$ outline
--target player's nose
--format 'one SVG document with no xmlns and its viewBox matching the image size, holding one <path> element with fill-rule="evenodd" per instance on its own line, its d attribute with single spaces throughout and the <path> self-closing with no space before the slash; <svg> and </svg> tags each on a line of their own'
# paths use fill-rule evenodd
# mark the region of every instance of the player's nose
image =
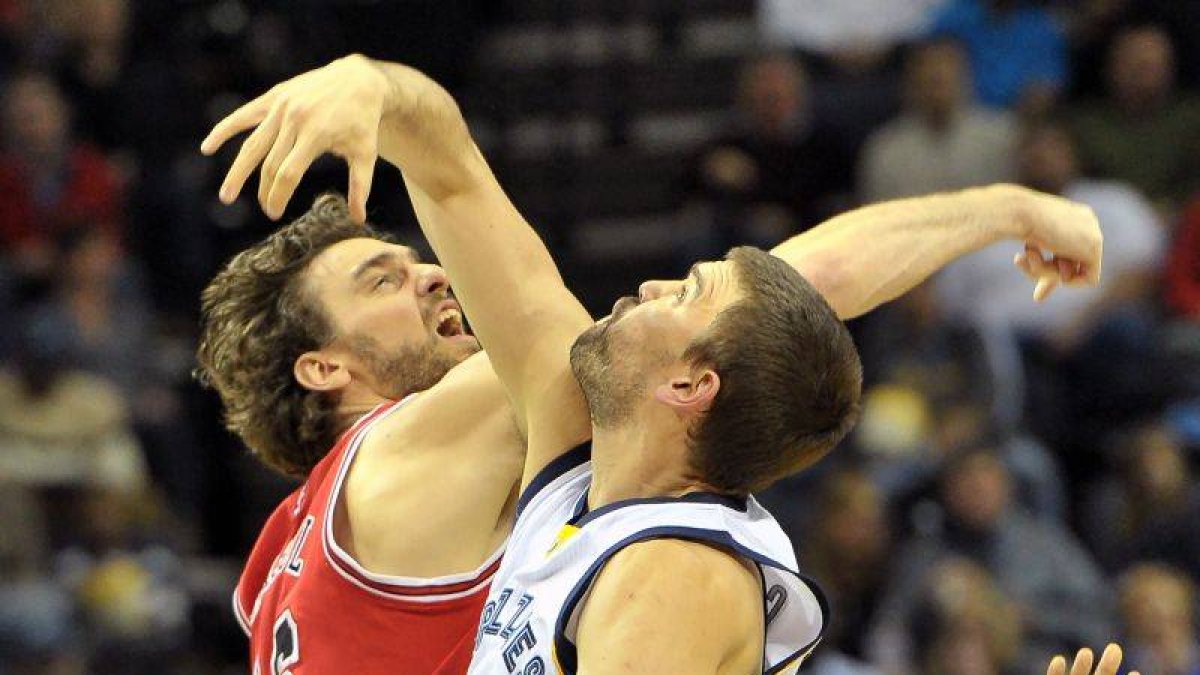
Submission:
<svg viewBox="0 0 1200 675">
<path fill-rule="evenodd" d="M 440 266 L 429 264 L 419 264 L 418 280 L 416 287 L 418 293 L 423 296 L 440 293 L 448 293 L 449 285 L 449 281 L 444 271 Z"/>
<path fill-rule="evenodd" d="M 664 280 L 649 280 L 641 284 L 639 288 L 639 300 L 642 302 L 653 300 L 672 292 L 671 286 L 679 282 Z"/>
</svg>

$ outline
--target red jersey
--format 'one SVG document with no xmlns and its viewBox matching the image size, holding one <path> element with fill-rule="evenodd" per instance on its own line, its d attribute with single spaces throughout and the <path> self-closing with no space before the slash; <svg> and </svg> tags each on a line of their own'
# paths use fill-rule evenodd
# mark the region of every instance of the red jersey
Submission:
<svg viewBox="0 0 1200 675">
<path fill-rule="evenodd" d="M 354 673 L 360 675 L 462 675 L 469 665 L 476 629 L 492 575 L 499 566 L 500 550 L 474 572 L 430 579 L 383 576 L 366 570 L 334 541 L 332 516 L 344 478 L 359 446 L 376 422 L 390 414 L 403 414 L 404 401 L 381 405 L 350 428 L 310 474 L 305 484 L 281 503 L 267 521 L 251 553 L 233 596 L 234 613 L 250 639 L 250 656 L 254 675 Z"/>
</svg>

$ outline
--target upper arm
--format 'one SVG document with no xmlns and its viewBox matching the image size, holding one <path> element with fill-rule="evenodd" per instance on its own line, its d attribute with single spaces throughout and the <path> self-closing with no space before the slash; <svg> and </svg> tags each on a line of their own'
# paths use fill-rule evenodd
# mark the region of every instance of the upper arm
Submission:
<svg viewBox="0 0 1200 675">
<path fill-rule="evenodd" d="M 731 555 L 702 543 L 665 539 L 636 543 L 613 556 L 597 577 L 581 611 L 576 638 L 580 675 L 617 675 L 671 673 L 746 673 L 761 666 L 763 626 L 761 587 L 756 573 Z"/>
</svg>

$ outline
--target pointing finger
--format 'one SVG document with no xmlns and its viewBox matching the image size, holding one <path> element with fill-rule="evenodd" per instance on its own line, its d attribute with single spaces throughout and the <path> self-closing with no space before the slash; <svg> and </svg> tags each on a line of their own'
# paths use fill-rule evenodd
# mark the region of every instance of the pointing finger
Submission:
<svg viewBox="0 0 1200 675">
<path fill-rule="evenodd" d="M 366 154 L 355 158 L 347 158 L 350 166 L 349 204 L 352 218 L 357 222 L 362 223 L 366 221 L 366 204 L 372 183 L 375 163 L 375 156 L 371 154 Z"/>
<path fill-rule="evenodd" d="M 279 120 L 277 115 L 268 115 L 261 125 L 247 137 L 228 172 L 219 192 L 222 201 L 227 204 L 237 198 L 250 174 L 267 153 L 278 131 Z"/>
<path fill-rule="evenodd" d="M 203 155 L 212 155 L 232 137 L 262 122 L 270 112 L 271 104 L 271 99 L 276 89 L 271 90 L 243 105 L 215 125 L 202 142 L 200 148 Z"/>
</svg>

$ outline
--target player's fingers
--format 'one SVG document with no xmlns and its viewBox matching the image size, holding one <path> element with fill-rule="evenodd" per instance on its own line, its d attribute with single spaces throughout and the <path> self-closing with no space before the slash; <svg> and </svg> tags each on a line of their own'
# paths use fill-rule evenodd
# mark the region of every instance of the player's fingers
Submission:
<svg viewBox="0 0 1200 675">
<path fill-rule="evenodd" d="M 226 142 L 234 136 L 262 122 L 270 112 L 272 100 L 276 89 L 272 89 L 240 107 L 217 123 L 201 143 L 201 152 L 205 155 L 212 155 Z"/>
<path fill-rule="evenodd" d="M 276 219 L 281 217 L 297 186 L 311 164 L 320 154 L 311 138 L 303 137 L 297 140 L 292 149 L 276 172 L 273 184 L 269 192 L 264 209 L 269 218 Z"/>
<path fill-rule="evenodd" d="M 1122 659 L 1122 649 L 1116 644 L 1109 644 L 1105 648 L 1096 671 L 1096 675 L 1117 675 Z"/>
<path fill-rule="evenodd" d="M 1040 277 L 1034 291 L 1034 300 L 1037 302 L 1043 302 L 1060 284 L 1059 277 L 1054 272 Z"/>
<path fill-rule="evenodd" d="M 1048 667 L 1046 675 L 1066 675 L 1067 664 L 1065 658 L 1061 656 L 1054 656 Z"/>
<path fill-rule="evenodd" d="M 272 144 L 269 152 L 261 165 L 258 195 L 258 199 L 261 209 L 270 216 L 271 214 L 268 204 L 269 195 L 276 179 L 277 174 L 286 157 L 290 154 L 295 144 L 298 132 L 295 125 L 285 121 L 279 133 Z"/>
<path fill-rule="evenodd" d="M 1094 656 L 1091 650 L 1087 648 L 1083 648 L 1077 653 L 1071 668 L 1070 675 L 1090 675 L 1092 666 L 1094 662 Z"/>
<path fill-rule="evenodd" d="M 1045 259 L 1040 248 L 1032 244 L 1026 244 L 1023 254 L 1029 266 L 1030 271 L 1036 276 L 1041 275 L 1046 264 Z"/>
<path fill-rule="evenodd" d="M 268 152 L 278 132 L 279 124 L 279 116 L 271 114 L 267 116 L 254 132 L 247 137 L 226 176 L 219 193 L 221 200 L 228 204 L 237 198 L 250 174 Z"/>
<path fill-rule="evenodd" d="M 1024 253 L 1019 253 L 1014 256 L 1013 264 L 1017 267 L 1030 279 L 1036 280 L 1036 276 L 1032 270 L 1028 255 Z"/>
<path fill-rule="evenodd" d="M 1058 269 L 1058 273 L 1061 281 L 1065 284 L 1070 283 L 1077 274 L 1078 266 L 1075 262 L 1065 258 L 1055 257 L 1055 263 Z"/>
<path fill-rule="evenodd" d="M 1042 256 L 1041 250 L 1033 245 L 1027 243 L 1025 253 L 1031 274 L 1037 281 L 1033 296 L 1035 301 L 1040 302 L 1046 298 L 1059 284 L 1060 279 L 1057 266 L 1047 262 Z"/>
<path fill-rule="evenodd" d="M 349 166 L 349 191 L 348 195 L 351 217 L 357 222 L 361 223 L 366 221 L 366 205 L 373 178 L 375 163 L 375 156 L 369 153 L 347 159 Z"/>
</svg>

